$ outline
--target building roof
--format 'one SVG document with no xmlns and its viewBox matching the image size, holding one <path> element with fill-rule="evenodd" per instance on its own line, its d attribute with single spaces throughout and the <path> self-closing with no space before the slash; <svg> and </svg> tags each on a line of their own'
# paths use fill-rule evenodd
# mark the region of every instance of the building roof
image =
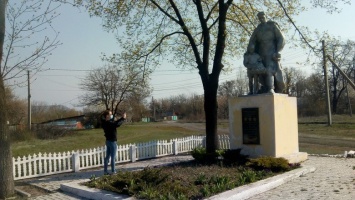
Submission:
<svg viewBox="0 0 355 200">
<path fill-rule="evenodd" d="M 80 118 L 85 117 L 85 115 L 77 115 L 79 116 L 75 116 L 63 118 L 61 118 L 47 121 L 45 121 L 38 124 L 43 124 L 59 121 L 68 120 Z"/>
</svg>

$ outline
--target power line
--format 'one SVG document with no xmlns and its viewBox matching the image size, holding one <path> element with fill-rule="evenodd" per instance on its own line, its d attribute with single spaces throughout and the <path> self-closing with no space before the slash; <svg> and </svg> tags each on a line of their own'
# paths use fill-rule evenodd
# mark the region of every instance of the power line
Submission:
<svg viewBox="0 0 355 200">
<path fill-rule="evenodd" d="M 187 84 L 176 85 L 169 87 L 165 87 L 158 89 L 154 89 L 154 91 L 160 91 L 175 90 L 182 89 L 191 88 L 199 86 L 202 86 L 202 82 L 200 81 L 196 82 L 195 82 Z M 233 77 L 226 77 L 221 79 L 220 78 L 220 82 L 222 81 L 226 81 L 233 80 Z"/>
<path fill-rule="evenodd" d="M 66 69 L 62 68 L 64 69 L 54 68 L 49 68 L 43 71 L 94 71 L 97 69 Z M 188 72 L 192 70 L 184 69 L 180 69 L 182 70 L 177 69 L 175 70 L 154 70 L 154 72 L 171 72 L 169 71 L 174 72 Z"/>
<path fill-rule="evenodd" d="M 76 71 L 80 72 L 85 71 L 94 71 L 94 70 L 80 69 L 62 69 L 50 68 L 43 71 Z"/>
</svg>

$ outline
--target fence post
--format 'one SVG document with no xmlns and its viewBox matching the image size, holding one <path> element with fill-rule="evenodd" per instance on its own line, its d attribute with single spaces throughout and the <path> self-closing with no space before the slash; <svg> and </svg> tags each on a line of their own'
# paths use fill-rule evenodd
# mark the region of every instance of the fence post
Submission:
<svg viewBox="0 0 355 200">
<path fill-rule="evenodd" d="M 131 159 L 131 162 L 136 162 L 136 146 L 135 145 L 131 145 L 129 150 Z"/>
<path fill-rule="evenodd" d="M 72 168 L 74 171 L 75 172 L 79 172 L 80 170 L 80 161 L 79 154 L 80 153 L 76 152 L 72 154 Z"/>
<path fill-rule="evenodd" d="M 202 140 L 202 147 L 206 148 L 206 137 L 203 137 Z"/>
<path fill-rule="evenodd" d="M 178 149 L 177 142 L 175 139 L 173 142 L 173 147 L 172 145 L 173 151 L 173 155 L 178 155 Z"/>
<path fill-rule="evenodd" d="M 158 144 L 160 143 L 156 140 L 155 142 L 154 140 L 154 149 L 153 147 L 155 156 L 153 157 L 158 157 L 159 155 L 159 149 L 158 151 L 159 147 Z"/>
</svg>

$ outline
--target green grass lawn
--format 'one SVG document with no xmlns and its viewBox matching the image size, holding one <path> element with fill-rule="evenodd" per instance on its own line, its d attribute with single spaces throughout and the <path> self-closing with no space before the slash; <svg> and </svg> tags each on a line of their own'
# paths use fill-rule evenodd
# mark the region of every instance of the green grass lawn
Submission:
<svg viewBox="0 0 355 200">
<path fill-rule="evenodd" d="M 299 147 L 300 151 L 305 152 L 312 154 L 342 154 L 346 151 L 353 150 L 355 149 L 355 116 L 351 117 L 347 115 L 333 115 L 332 120 L 333 122 L 331 126 L 327 126 L 327 116 L 315 117 L 299 118 L 299 127 L 298 125 L 299 133 Z"/>
<path fill-rule="evenodd" d="M 64 152 L 68 151 L 86 149 L 99 147 L 105 145 L 105 137 L 102 129 L 92 129 L 90 130 L 86 130 L 74 131 L 66 136 L 54 140 L 47 140 L 33 139 L 20 142 L 16 142 L 12 144 L 13 157 L 22 156 L 26 156 L 30 154 L 57 152 Z M 154 140 L 165 140 L 184 137 L 194 135 L 200 135 L 204 134 L 203 132 L 186 129 L 180 126 L 169 125 L 162 123 L 155 123 L 143 124 L 139 123 L 137 124 L 126 124 L 118 128 L 118 144 L 124 144 L 146 142 Z"/>
<path fill-rule="evenodd" d="M 342 154 L 344 151 L 355 150 L 355 117 L 351 117 L 342 115 L 335 115 L 333 118 L 333 126 L 327 126 L 327 116 L 303 118 L 299 119 L 299 146 L 301 152 L 315 153 Z M 74 131 L 68 135 L 54 140 L 49 140 L 31 139 L 21 142 L 14 142 L 12 145 L 13 156 L 26 156 L 30 154 L 57 152 L 62 152 L 100 147 L 105 145 L 105 141 L 104 134 L 102 129 L 86 130 Z M 205 135 L 205 123 L 170 123 L 158 122 L 156 123 L 145 123 L 125 124 L 118 129 L 118 144 L 124 144 L 146 142 L 154 140 L 167 140 L 175 138 L 180 138 L 193 135 Z M 218 134 L 228 134 L 228 120 L 223 120 L 218 122 Z"/>
</svg>

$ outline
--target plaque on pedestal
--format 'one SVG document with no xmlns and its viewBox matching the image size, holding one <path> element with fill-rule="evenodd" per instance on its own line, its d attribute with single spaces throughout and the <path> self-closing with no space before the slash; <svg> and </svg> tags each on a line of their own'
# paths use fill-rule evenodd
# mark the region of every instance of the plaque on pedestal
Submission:
<svg viewBox="0 0 355 200">
<path fill-rule="evenodd" d="M 243 144 L 260 144 L 259 122 L 259 117 L 258 108 L 243 108 L 242 111 L 242 118 L 243 138 Z"/>
</svg>

